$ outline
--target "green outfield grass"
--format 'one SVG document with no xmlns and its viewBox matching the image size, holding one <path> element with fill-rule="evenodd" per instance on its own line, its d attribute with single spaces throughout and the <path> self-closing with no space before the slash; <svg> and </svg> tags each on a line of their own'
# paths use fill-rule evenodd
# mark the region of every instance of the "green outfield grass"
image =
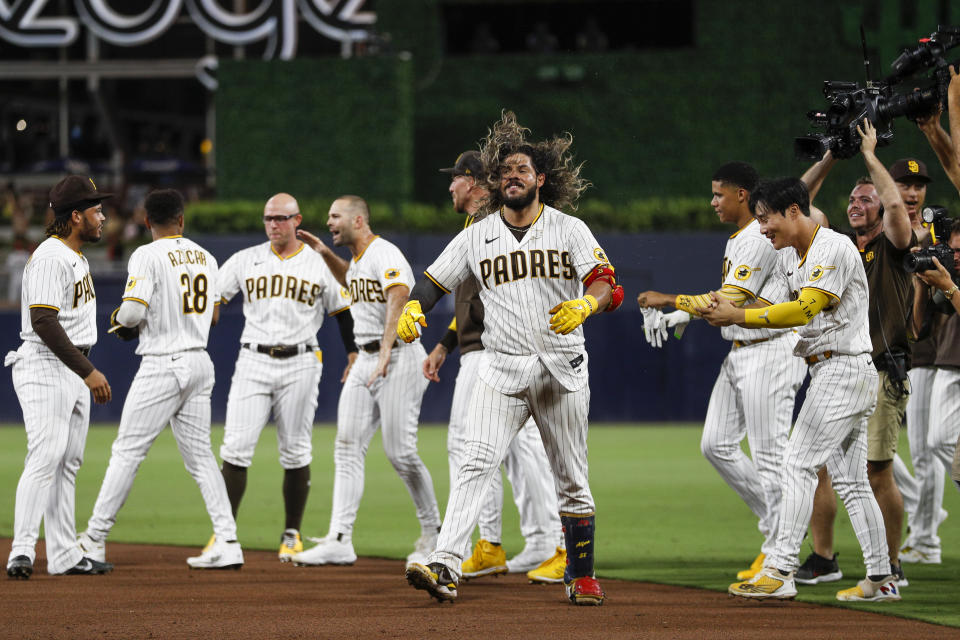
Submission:
<svg viewBox="0 0 960 640">
<path fill-rule="evenodd" d="M 700 428 L 685 426 L 596 425 L 590 432 L 590 477 L 597 505 L 597 569 L 599 576 L 689 586 L 724 591 L 738 570 L 746 567 L 758 551 L 761 540 L 754 517 L 699 454 Z M 168 429 L 159 437 L 140 470 L 132 492 L 111 535 L 110 541 L 174 544 L 200 548 L 212 532 L 196 486 L 186 472 Z M 366 488 L 354 534 L 355 549 L 361 555 L 403 559 L 420 533 L 409 496 L 386 459 L 378 436 L 367 459 Z M 960 494 L 949 485 L 944 504 L 951 514 L 940 530 L 944 550 L 942 566 L 906 565 L 910 586 L 904 589 L 904 601 L 896 604 L 861 604 L 855 607 L 960 627 Z M 277 461 L 275 432 L 267 428 L 261 438 L 238 520 L 240 538 L 245 548 L 275 549 L 283 527 L 282 472 Z M 333 476 L 332 449 L 334 430 L 330 425 L 318 425 L 314 433 L 315 456 L 311 494 L 302 533 L 323 536 L 328 524 Z M 87 443 L 85 463 L 78 477 L 77 505 L 78 529 L 84 529 L 107 465 L 115 427 L 92 427 Z M 0 536 L 11 537 L 15 489 L 25 450 L 25 437 L 21 427 L 0 428 Z M 848 519 L 841 509 L 837 529 L 837 549 L 846 578 L 840 583 L 800 588 L 799 600 L 840 606 L 833 597 L 839 585 L 845 589 L 863 576 L 862 558 Z M 445 428 L 424 427 L 420 433 L 420 452 L 431 471 L 443 510 L 448 489 Z M 517 529 L 517 515 L 508 495 L 503 542 L 510 556 L 523 545 Z M 213 439 L 217 452 L 223 431 L 215 428 Z M 810 550 L 805 542 L 802 557 Z"/>
</svg>

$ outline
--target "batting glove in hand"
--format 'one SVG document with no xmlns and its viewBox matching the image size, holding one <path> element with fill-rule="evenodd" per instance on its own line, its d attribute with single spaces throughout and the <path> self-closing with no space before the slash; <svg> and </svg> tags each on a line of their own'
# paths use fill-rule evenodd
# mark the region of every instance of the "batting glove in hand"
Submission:
<svg viewBox="0 0 960 640">
<path fill-rule="evenodd" d="M 662 319 L 662 324 L 666 327 L 674 327 L 674 336 L 677 340 L 681 338 L 692 317 L 688 312 L 682 310 L 678 310 L 667 314 L 663 314 Z"/>
<path fill-rule="evenodd" d="M 599 307 L 596 300 L 591 294 L 580 298 L 563 302 L 550 309 L 548 313 L 553 314 L 550 321 L 550 329 L 558 334 L 565 335 L 570 333 L 583 323 L 587 317 L 593 313 Z"/>
<path fill-rule="evenodd" d="M 664 316 L 659 309 L 651 307 L 640 308 L 644 319 L 644 334 L 647 341 L 653 348 L 660 348 L 667 338 L 668 334 L 667 328 L 663 321 Z"/>
<path fill-rule="evenodd" d="M 110 319 L 111 328 L 107 332 L 112 333 L 122 340 L 129 341 L 136 339 L 139 335 L 139 327 L 126 327 L 122 325 L 116 320 L 120 307 L 116 307 L 111 314 Z"/>
<path fill-rule="evenodd" d="M 409 343 L 417 339 L 420 335 L 417 325 L 424 327 L 428 326 L 421 308 L 420 302 L 416 300 L 410 300 L 405 305 L 398 321 L 397 334 L 404 342 Z"/>
</svg>

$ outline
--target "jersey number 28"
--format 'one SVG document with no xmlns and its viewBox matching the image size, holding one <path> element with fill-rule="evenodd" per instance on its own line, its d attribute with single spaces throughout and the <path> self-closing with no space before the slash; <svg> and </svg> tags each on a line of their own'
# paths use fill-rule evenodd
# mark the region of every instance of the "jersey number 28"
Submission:
<svg viewBox="0 0 960 640">
<path fill-rule="evenodd" d="M 180 280 L 185 289 L 183 293 L 183 314 L 198 313 L 203 314 L 207 306 L 208 298 L 207 291 L 208 291 L 206 275 L 202 273 L 197 275 L 191 280 L 189 274 L 183 273 Z"/>
</svg>

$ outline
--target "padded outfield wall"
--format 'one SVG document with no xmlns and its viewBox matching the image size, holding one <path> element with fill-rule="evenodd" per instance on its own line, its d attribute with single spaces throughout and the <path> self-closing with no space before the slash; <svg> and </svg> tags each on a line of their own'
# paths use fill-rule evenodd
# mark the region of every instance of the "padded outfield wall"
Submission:
<svg viewBox="0 0 960 640">
<path fill-rule="evenodd" d="M 598 240 L 611 258 L 626 289 L 626 299 L 621 310 L 589 319 L 585 326 L 591 385 L 591 421 L 702 421 L 713 382 L 729 345 L 719 337 L 719 331 L 699 321 L 688 328 L 681 341 L 670 340 L 661 351 L 648 346 L 642 334 L 642 318 L 635 301 L 638 292 L 655 286 L 666 291 L 703 292 L 717 285 L 726 235 L 714 233 L 610 235 L 599 234 Z M 141 359 L 134 353 L 136 343 L 125 343 L 107 333 L 110 312 L 120 303 L 125 279 L 120 275 L 112 279 L 94 276 L 97 298 L 99 339 L 90 359 L 109 378 L 114 398 L 107 406 L 93 405 L 92 421 L 118 423 L 127 391 Z M 212 329 L 208 350 L 215 364 L 216 380 L 212 398 L 213 420 L 224 420 L 227 395 L 239 346 L 243 318 L 240 298 L 223 307 L 220 323 Z M 345 358 L 335 321 L 329 318 L 317 336 L 325 357 L 316 420 L 334 422 Z M 452 356 L 440 371 L 441 383 L 431 383 L 421 410 L 421 422 L 447 422 L 458 363 Z M 418 274 L 434 260 L 452 236 L 385 233 L 386 237 L 401 248 Z M 266 240 L 262 235 L 252 236 L 190 236 L 211 251 L 221 264 L 236 251 Z M 23 421 L 8 367 L 0 372 L 0 422 L 17 423 Z M 423 346 L 429 351 L 441 337 L 453 313 L 452 296 L 445 296 L 437 310 L 430 313 Z M 19 347 L 20 313 L 7 311 L 0 313 L 0 353 Z M 544 323 L 550 317 L 544 308 Z M 677 255 L 685 256 L 679 265 Z"/>
</svg>

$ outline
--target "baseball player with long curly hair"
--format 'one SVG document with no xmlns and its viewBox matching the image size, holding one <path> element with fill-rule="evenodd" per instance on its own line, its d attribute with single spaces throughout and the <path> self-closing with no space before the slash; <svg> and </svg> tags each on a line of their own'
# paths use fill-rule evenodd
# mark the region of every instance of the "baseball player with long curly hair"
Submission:
<svg viewBox="0 0 960 640">
<path fill-rule="evenodd" d="M 512 112 L 506 112 L 490 131 L 480 150 L 491 194 L 487 205 L 493 213 L 462 231 L 445 249 L 415 286 L 399 320 L 397 334 L 405 341 L 417 340 L 420 325 L 426 326 L 424 312 L 469 277 L 477 278 L 486 318 L 479 375 L 469 400 L 464 459 L 456 478 L 436 548 L 424 564 L 414 564 L 407 569 L 407 582 L 441 601 L 456 600 L 464 546 L 479 517 L 480 504 L 512 440 L 530 415 L 537 423 L 558 485 L 560 513 L 569 557 L 564 578 L 569 599 L 576 605 L 601 605 L 605 595 L 594 575 L 595 507 L 588 480 L 586 447 L 589 401 L 587 358 L 581 324 L 592 314 L 616 308 L 622 301 L 624 291 L 616 283 L 613 267 L 585 223 L 554 208 L 572 206 L 587 186 L 569 151 L 573 139 L 569 134 L 539 143 L 530 143 Z"/>
<path fill-rule="evenodd" d="M 47 239 L 38 246 L 23 271 L 21 306 L 21 347 L 5 356 L 4 366 L 12 366 L 13 383 L 22 409 L 27 440 L 27 453 L 16 493 L 13 543 L 6 567 L 10 578 L 27 579 L 32 575 L 41 520 L 45 528 L 48 574 L 100 574 L 109 572 L 113 565 L 86 558 L 75 536 L 75 483 L 89 426 L 90 392 L 100 405 L 111 400 L 111 388 L 105 377 L 88 359 L 91 347 L 97 342 L 96 295 L 87 259 L 79 250 L 86 243 L 100 241 L 104 218 L 101 202 L 112 194 L 99 192 L 91 178 L 71 175 L 58 182 L 50 192 L 50 204 L 55 216 L 47 231 Z"/>
</svg>

